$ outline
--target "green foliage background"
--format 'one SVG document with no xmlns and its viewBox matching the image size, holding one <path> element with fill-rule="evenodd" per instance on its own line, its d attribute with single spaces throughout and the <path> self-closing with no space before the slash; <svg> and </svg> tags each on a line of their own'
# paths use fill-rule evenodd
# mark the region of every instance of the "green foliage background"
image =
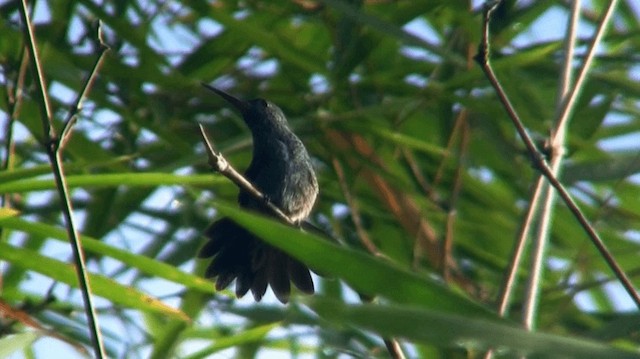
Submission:
<svg viewBox="0 0 640 359">
<path fill-rule="evenodd" d="M 471 59 L 480 38 L 481 15 L 463 1 L 161 1 L 37 1 L 36 36 L 58 130 L 97 55 L 96 20 L 101 19 L 110 50 L 65 151 L 65 168 L 89 263 L 107 350 L 112 357 L 206 357 L 215 353 L 245 357 L 264 355 L 334 357 L 341 355 L 358 357 L 387 356 L 380 335 L 400 337 L 409 357 L 442 358 L 480 357 L 484 347 L 499 347 L 498 356 L 507 357 L 525 353 L 579 357 L 638 357 L 638 315 L 624 294 L 578 224 L 562 204 L 556 205 L 535 334 L 517 328 L 528 270 L 519 271 L 517 295 L 506 320 L 496 317 L 494 304 L 537 173 L 484 75 Z M 41 324 L 36 330 L 26 321 L 0 316 L 0 355 L 18 351 L 38 357 L 37 342 L 56 333 L 78 346 L 89 342 L 57 195 L 41 140 L 43 136 L 32 77 L 22 64 L 25 54 L 17 0 L 0 3 L 0 95 L 2 159 L 10 164 L 0 173 L 0 191 L 6 198 L 0 216 L 1 313 L 21 313 Z M 572 118 L 562 179 L 619 262 L 639 287 L 639 186 L 631 177 L 640 169 L 636 132 L 640 131 L 638 69 L 640 16 L 632 1 L 621 1 Z M 198 84 L 205 80 L 243 98 L 264 97 L 281 106 L 316 162 L 321 191 L 312 219 L 339 237 L 339 246 L 238 211 L 234 206 L 237 189 L 225 178 L 209 172 L 196 124 L 204 122 L 217 148 L 240 170 L 250 163 L 251 136 L 237 114 Z M 212 284 L 199 276 L 203 264 L 193 259 L 202 239 L 198 233 L 221 212 L 245 222 L 249 228 L 328 275 L 315 278 L 319 294 L 311 298 L 296 296 L 289 306 L 233 299 L 231 292 L 215 293 Z M 542 146 L 553 123 L 562 57 L 562 40 L 532 40 L 531 27 L 551 11 L 567 14 L 565 2 L 507 1 L 492 26 L 493 64 L 526 126 Z M 582 26 L 593 29 L 605 2 L 593 0 L 583 13 Z M 362 305 L 340 279 L 361 292 L 380 297 L 374 304 Z M 634 136 L 617 150 L 602 146 L 603 141 Z M 405 27 L 419 22 L 430 34 L 411 35 Z M 548 24 L 561 31 L 565 24 Z"/>
</svg>

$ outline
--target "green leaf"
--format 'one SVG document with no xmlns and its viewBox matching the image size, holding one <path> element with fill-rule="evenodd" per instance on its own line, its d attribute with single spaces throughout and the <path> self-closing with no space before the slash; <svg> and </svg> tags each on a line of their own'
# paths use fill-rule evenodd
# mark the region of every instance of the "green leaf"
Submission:
<svg viewBox="0 0 640 359">
<path fill-rule="evenodd" d="M 640 172 L 640 155 L 636 153 L 610 153 L 608 158 L 602 159 L 595 161 L 586 161 L 579 163 L 571 163 L 566 165 L 562 172 L 562 179 L 563 183 L 570 184 L 579 181 L 601 182 L 604 181 L 618 181 L 628 177 L 636 173 Z"/>
<path fill-rule="evenodd" d="M 85 251 L 108 257 L 118 260 L 132 268 L 136 268 L 149 275 L 161 278 L 207 293 L 214 293 L 213 286 L 209 281 L 191 274 L 185 273 L 173 266 L 163 263 L 163 262 L 108 245 L 96 239 L 83 235 L 82 238 L 82 245 Z M 6 229 L 10 229 L 54 239 L 63 242 L 69 242 L 66 231 L 54 226 L 26 221 L 20 218 L 15 218 L 0 219 L 0 226 Z"/>
<path fill-rule="evenodd" d="M 11 355 L 20 350 L 26 350 L 40 337 L 39 333 L 32 331 L 28 331 L 22 333 L 6 335 L 0 339 L 0 358 L 9 358 Z"/>
<path fill-rule="evenodd" d="M 100 296 L 109 300 L 114 303 L 130 308 L 153 312 L 161 313 L 170 317 L 185 320 L 190 320 L 185 314 L 178 310 L 167 305 L 155 298 L 145 294 L 130 286 L 124 285 L 104 276 L 93 274 L 89 274 L 90 285 L 93 294 Z M 73 287 L 78 287 L 76 272 L 73 265 L 61 262 L 41 255 L 33 251 L 17 248 L 4 243 L 0 243 L 0 258 L 14 265 L 40 273 L 53 279 L 67 284 Z"/>
<path fill-rule="evenodd" d="M 210 186 L 217 183 L 229 183 L 221 177 L 213 175 L 195 175 L 185 176 L 162 173 L 117 173 L 110 174 L 72 175 L 67 177 L 67 183 L 70 188 L 100 188 L 115 187 L 123 185 L 134 186 L 182 185 L 191 185 Z M 0 184 L 0 192 L 9 193 L 15 193 L 55 189 L 55 183 L 53 179 L 48 180 L 40 179 L 21 180 L 11 181 Z"/>
<path fill-rule="evenodd" d="M 354 326 L 372 331 L 384 337 L 398 337 L 425 344 L 432 344 L 441 347 L 460 347 L 473 350 L 484 350 L 495 348 L 498 356 L 516 357 L 532 355 L 539 355 L 543 357 L 584 358 L 638 358 L 637 352 L 620 350 L 595 341 L 527 331 L 514 325 L 508 325 L 485 319 L 471 317 L 455 313 L 444 313 L 425 308 L 384 304 L 346 305 L 338 301 L 319 298 L 305 300 L 321 317 L 339 325 Z"/>
<path fill-rule="evenodd" d="M 496 317 L 483 307 L 452 291 L 433 279 L 410 272 L 391 263 L 354 250 L 336 245 L 327 240 L 254 214 L 217 202 L 216 207 L 265 241 L 281 249 L 323 274 L 337 276 L 358 291 L 368 295 L 380 295 L 399 303 L 410 304 L 435 309 L 484 317 Z"/>
<path fill-rule="evenodd" d="M 3 218 L 13 217 L 19 215 L 20 212 L 14 209 L 5 207 L 1 207 L 3 208 L 0 208 L 0 220 L 5 219 Z"/>
<path fill-rule="evenodd" d="M 199 333 L 205 335 L 210 338 L 215 338 L 214 344 L 203 349 L 191 355 L 184 357 L 186 359 L 192 359 L 207 358 L 213 354 L 225 349 L 245 345 L 258 343 L 262 340 L 274 329 L 280 326 L 280 323 L 273 323 L 245 330 L 233 335 L 214 335 L 218 333 Z M 185 333 L 186 336 L 194 333 Z"/>
</svg>

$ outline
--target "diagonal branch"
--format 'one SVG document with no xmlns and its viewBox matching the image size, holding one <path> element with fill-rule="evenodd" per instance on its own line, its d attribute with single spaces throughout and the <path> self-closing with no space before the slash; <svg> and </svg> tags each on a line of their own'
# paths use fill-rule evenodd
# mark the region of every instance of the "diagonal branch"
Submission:
<svg viewBox="0 0 640 359">
<path fill-rule="evenodd" d="M 586 218 L 568 192 L 558 180 L 542 155 L 537 149 L 505 92 L 499 82 L 489 63 L 489 24 L 492 12 L 500 1 L 491 1 L 485 8 L 483 18 L 483 27 L 482 40 L 479 46 L 477 55 L 474 58 L 480 66 L 496 92 L 509 117 L 512 121 L 519 135 L 523 141 L 534 164 L 548 180 L 550 184 L 554 187 L 569 209 L 576 218 L 600 253 L 605 260 L 607 264 L 617 277 L 638 308 L 640 308 L 640 296 L 627 276 L 615 260 L 598 234 Z"/>
<path fill-rule="evenodd" d="M 375 245 L 364 227 L 361 215 L 360 216 L 359 204 L 354 199 L 348 187 L 345 176 L 344 170 L 338 159 L 334 156 L 332 163 L 338 179 L 338 181 L 346 201 L 350 209 L 352 219 L 359 238 L 363 246 L 373 255 L 379 257 L 383 255 Z"/>
</svg>

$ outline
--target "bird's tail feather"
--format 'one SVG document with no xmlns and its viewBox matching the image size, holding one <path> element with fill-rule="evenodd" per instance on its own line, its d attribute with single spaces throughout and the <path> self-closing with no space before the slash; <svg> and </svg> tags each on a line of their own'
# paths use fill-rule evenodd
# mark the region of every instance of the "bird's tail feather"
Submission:
<svg viewBox="0 0 640 359">
<path fill-rule="evenodd" d="M 314 286 L 308 267 L 280 250 L 267 244 L 235 222 L 229 218 L 223 218 L 213 223 L 204 233 L 209 239 L 201 249 L 197 257 L 202 258 L 214 258 L 205 271 L 206 278 L 216 278 L 215 290 L 223 290 L 236 278 L 236 295 L 242 298 L 250 289 L 256 301 L 260 301 L 266 291 L 269 284 L 277 298 L 284 303 L 288 302 L 291 282 L 304 293 L 311 295 L 314 291 Z"/>
</svg>

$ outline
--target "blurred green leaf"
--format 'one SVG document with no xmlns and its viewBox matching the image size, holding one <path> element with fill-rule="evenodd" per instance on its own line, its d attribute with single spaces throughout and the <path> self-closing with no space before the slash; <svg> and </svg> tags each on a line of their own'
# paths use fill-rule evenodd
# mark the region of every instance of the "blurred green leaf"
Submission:
<svg viewBox="0 0 640 359">
<path fill-rule="evenodd" d="M 499 356 L 517 357 L 523 355 L 550 357 L 583 358 L 587 357 L 616 358 L 637 358 L 636 351 L 625 351 L 608 346 L 599 342 L 548 334 L 529 332 L 515 326 L 459 314 L 445 313 L 424 308 L 381 304 L 346 305 L 333 300 L 316 298 L 307 300 L 311 308 L 317 311 L 319 315 L 335 324 L 359 327 L 374 331 L 382 336 L 397 336 L 407 339 L 440 346 L 461 347 L 474 350 L 487 350 L 491 348 L 498 348 L 495 353 Z"/>
<path fill-rule="evenodd" d="M 190 319 L 182 312 L 166 305 L 162 302 L 131 287 L 124 286 L 109 278 L 99 275 L 89 274 L 90 284 L 93 292 L 97 295 L 105 298 L 120 305 L 131 308 L 161 313 L 174 318 L 178 318 L 184 320 Z M 0 242 L 0 258 L 1 258 L 13 264 L 42 274 L 72 286 L 77 286 L 77 278 L 73 266 L 38 254 L 29 250 L 19 249 Z"/>
<path fill-rule="evenodd" d="M 145 186 L 149 187 L 163 185 L 195 185 L 208 186 L 218 183 L 226 183 L 226 180 L 218 176 L 205 175 L 180 176 L 161 173 L 121 173 L 119 174 L 79 175 L 71 175 L 67 177 L 67 183 L 70 188 L 80 187 L 87 188 L 95 188 L 114 187 L 123 185 L 134 186 Z M 53 179 L 49 180 L 34 179 L 30 180 L 19 180 L 6 182 L 0 185 L 0 192 L 10 192 L 14 193 L 19 192 L 51 190 L 56 188 Z"/>
<path fill-rule="evenodd" d="M 18 351 L 27 349 L 31 344 L 39 338 L 39 334 L 35 332 L 31 331 L 21 333 L 8 335 L 0 339 L 0 357 L 6 358 Z"/>
<path fill-rule="evenodd" d="M 114 247 L 108 245 L 88 236 L 82 236 L 82 242 L 83 248 L 89 252 L 112 258 L 118 260 L 132 268 L 136 268 L 148 275 L 165 279 L 204 292 L 213 293 L 213 286 L 209 281 L 183 272 L 175 267 L 141 255 L 133 253 Z M 66 232 L 59 228 L 39 223 L 28 222 L 19 218 L 14 217 L 0 220 L 0 226 L 5 229 L 10 229 L 27 233 L 44 236 L 64 242 L 68 241 Z"/>
<path fill-rule="evenodd" d="M 424 306 L 429 308 L 478 316 L 493 317 L 489 311 L 446 288 L 442 284 L 427 277 L 422 277 L 393 264 L 352 249 L 341 247 L 327 240 L 281 224 L 260 216 L 218 203 L 217 208 L 269 243 L 281 249 L 299 259 L 321 273 L 338 277 L 362 293 L 370 296 L 379 295 L 399 303 Z"/>
</svg>

